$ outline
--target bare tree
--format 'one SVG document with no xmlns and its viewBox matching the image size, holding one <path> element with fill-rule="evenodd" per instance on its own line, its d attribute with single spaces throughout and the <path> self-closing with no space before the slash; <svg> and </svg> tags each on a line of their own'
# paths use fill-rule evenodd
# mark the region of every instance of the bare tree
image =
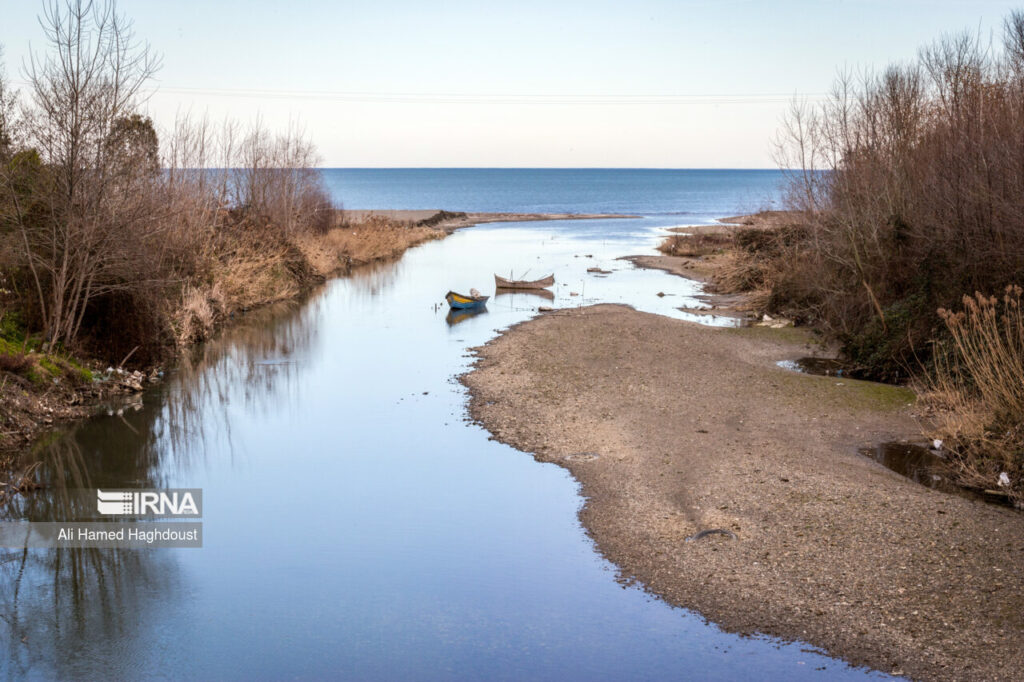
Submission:
<svg viewBox="0 0 1024 682">
<path fill-rule="evenodd" d="M 7 83 L 3 60 L 3 46 L 0 44 L 0 161 L 9 157 L 14 144 L 15 126 L 15 98 Z"/>
<path fill-rule="evenodd" d="M 293 121 L 283 133 L 270 133 L 258 118 L 244 138 L 239 148 L 238 171 L 234 200 L 235 204 L 272 222 L 288 236 L 292 236 L 301 229 L 312 227 L 324 229 L 324 220 L 331 221 L 333 210 L 329 196 L 315 167 L 320 161 L 315 146 L 300 126 Z"/>
<path fill-rule="evenodd" d="M 32 53 L 26 68 L 32 105 L 27 114 L 30 142 L 40 153 L 47 169 L 47 214 L 44 219 L 16 207 L 16 221 L 22 238 L 26 260 L 36 288 L 45 337 L 49 344 L 68 343 L 76 337 L 89 301 L 104 293 L 138 283 L 130 281 L 147 271 L 131 261 L 146 254 L 145 243 L 153 228 L 143 186 L 156 180 L 151 167 L 125 168 L 122 140 L 118 139 L 140 102 L 143 88 L 160 64 L 148 45 L 136 41 L 131 23 L 117 13 L 113 0 L 50 0 L 40 20 L 49 50 L 42 54 Z M 125 248 L 138 243 L 139 249 Z"/>
</svg>

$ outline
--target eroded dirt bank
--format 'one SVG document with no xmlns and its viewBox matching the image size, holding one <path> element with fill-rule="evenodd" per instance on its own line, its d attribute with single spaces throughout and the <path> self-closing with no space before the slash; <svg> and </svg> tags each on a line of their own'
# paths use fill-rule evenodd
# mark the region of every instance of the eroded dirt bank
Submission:
<svg viewBox="0 0 1024 682">
<path fill-rule="evenodd" d="M 624 579 L 636 579 L 669 602 L 695 610 L 727 629 L 803 640 L 853 662 L 922 679 L 1019 679 L 1024 666 L 1024 514 L 925 489 L 856 454 L 857 446 L 920 433 L 910 414 L 911 392 L 864 382 L 796 374 L 776 367 L 774 361 L 801 355 L 803 337 L 794 329 L 711 329 L 614 305 L 552 312 L 518 326 L 479 349 L 479 365 L 463 379 L 471 391 L 471 414 L 502 441 L 568 468 L 580 480 L 587 503 L 580 516 L 602 553 L 620 567 Z M 688 543 L 685 538 L 710 527 L 731 530 L 738 539 L 717 535 Z"/>
</svg>

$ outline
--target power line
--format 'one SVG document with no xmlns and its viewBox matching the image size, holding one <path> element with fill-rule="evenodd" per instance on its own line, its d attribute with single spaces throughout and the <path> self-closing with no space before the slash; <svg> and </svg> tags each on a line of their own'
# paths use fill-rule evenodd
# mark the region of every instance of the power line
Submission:
<svg viewBox="0 0 1024 682">
<path fill-rule="evenodd" d="M 588 105 L 695 103 L 722 104 L 758 104 L 787 103 L 793 99 L 794 94 L 770 93 L 669 94 L 619 95 L 479 94 L 451 93 L 405 93 L 244 89 L 206 88 L 190 88 L 167 86 L 156 89 L 156 94 L 172 94 L 204 96 L 291 100 L 327 100 L 364 103 L 464 104 L 510 103 Z M 827 96 L 822 93 L 814 93 L 798 97 L 816 100 Z"/>
<path fill-rule="evenodd" d="M 591 105 L 698 103 L 711 104 L 765 104 L 788 103 L 795 98 L 818 101 L 827 97 L 825 93 L 796 94 L 792 93 L 727 93 L 705 94 L 645 94 L 633 95 L 615 94 L 581 95 L 565 94 L 514 94 L 426 93 L 250 89 L 210 88 L 159 86 L 152 89 L 151 94 L 159 94 L 287 100 L 328 100 L 359 103 L 436 104 L 479 104 L 502 103 Z M 30 85 L 24 81 L 11 81 L 22 86 Z"/>
</svg>

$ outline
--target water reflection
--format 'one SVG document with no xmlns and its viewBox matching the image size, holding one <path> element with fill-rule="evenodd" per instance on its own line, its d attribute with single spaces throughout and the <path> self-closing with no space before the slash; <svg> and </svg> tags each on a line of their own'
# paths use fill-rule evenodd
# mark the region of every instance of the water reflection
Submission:
<svg viewBox="0 0 1024 682">
<path fill-rule="evenodd" d="M 545 289 L 538 289 L 528 290 L 497 288 L 494 296 L 510 299 L 513 305 L 517 304 L 517 300 L 529 303 L 537 303 L 536 299 L 542 299 L 549 302 L 554 301 L 555 296 L 552 291 Z"/>
<path fill-rule="evenodd" d="M 154 387 L 141 396 L 130 396 L 106 414 L 47 435 L 21 456 L 19 467 L 34 466 L 39 490 L 14 496 L 0 515 L 5 520 L 73 520 L 92 517 L 91 500 L 74 491 L 106 487 L 156 488 L 172 486 L 176 473 L 200 465 L 211 448 L 222 446 L 234 457 L 231 410 L 240 400 L 245 409 L 267 414 L 296 399 L 302 367 L 317 351 L 315 330 L 321 310 L 319 291 L 304 303 L 282 303 L 249 314 L 224 334 L 184 357 L 166 386 Z M 8 644 L 0 669 L 10 678 L 44 672 L 46 677 L 76 678 L 94 667 L 76 668 L 84 660 L 102 659 L 104 650 L 122 673 L 137 639 L 152 647 L 151 622 L 183 593 L 177 552 L 165 550 L 45 549 L 0 549 L 0 639 Z"/>
<path fill-rule="evenodd" d="M 449 326 L 454 326 L 464 321 L 487 312 L 487 306 L 479 306 L 474 308 L 456 309 L 454 308 L 450 309 L 445 319 Z"/>
<path fill-rule="evenodd" d="M 148 629 L 143 619 L 155 594 L 173 593 L 179 578 L 172 555 L 160 552 L 78 548 L 52 549 L 0 549 L 0 640 L 8 643 L 1 669 L 10 677 L 22 677 L 46 668 L 48 676 L 73 678 L 80 674 L 72 667 L 80 654 L 100 641 L 131 649 L 134 640 Z M 127 447 L 124 457 L 113 456 L 114 450 L 97 446 L 97 441 L 82 437 L 94 425 L 92 421 L 41 441 L 25 458 L 39 463 L 37 474 L 43 488 L 29 494 L 16 496 L 4 511 L 4 519 L 47 520 L 84 518 L 95 510 L 84 508 L 88 499 L 73 494 L 74 490 L 114 482 L 130 482 L 147 488 L 159 485 L 152 434 L 145 428 L 114 429 L 113 443 Z M 135 415 L 127 417 L 141 426 Z"/>
<path fill-rule="evenodd" d="M 2 668 L 8 678 L 38 675 L 45 669 L 45 676 L 69 679 L 82 678 L 76 663 L 83 657 L 102 657 L 107 649 L 115 648 L 130 652 L 139 641 L 148 641 L 154 612 L 150 607 L 158 594 L 173 593 L 180 579 L 172 556 L 154 551 L 102 550 L 94 549 L 31 550 L 7 550 L 0 558 L 0 578 L 5 588 L 0 593 L 0 640 L 7 644 Z"/>
<path fill-rule="evenodd" d="M 365 265 L 356 270 L 350 279 L 350 286 L 354 294 L 369 297 L 378 296 L 383 291 L 390 287 L 403 271 L 404 267 L 404 260 L 397 260 Z"/>
<path fill-rule="evenodd" d="M 224 448 L 233 459 L 237 454 L 232 432 L 231 409 L 241 406 L 248 412 L 265 415 L 285 409 L 295 409 L 300 398 L 298 387 L 303 372 L 308 371 L 321 349 L 317 345 L 316 329 L 323 314 L 322 302 L 325 290 L 321 288 L 303 302 L 281 302 L 247 314 L 224 334 L 201 346 L 182 360 L 164 395 L 153 395 L 159 407 L 154 413 L 151 430 L 159 434 L 164 468 L 173 465 L 179 473 L 196 466 L 195 457 L 206 457 L 209 452 Z"/>
</svg>

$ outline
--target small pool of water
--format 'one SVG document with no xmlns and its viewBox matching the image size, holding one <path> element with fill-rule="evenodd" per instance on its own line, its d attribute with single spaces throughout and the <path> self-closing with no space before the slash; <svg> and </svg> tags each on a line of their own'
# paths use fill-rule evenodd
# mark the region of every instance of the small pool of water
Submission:
<svg viewBox="0 0 1024 682">
<path fill-rule="evenodd" d="M 943 457 L 921 445 L 907 442 L 886 442 L 872 448 L 861 448 L 860 453 L 873 459 L 889 469 L 924 486 L 949 492 L 955 492 L 958 488 L 945 476 L 947 463 Z"/>
<path fill-rule="evenodd" d="M 923 445 L 899 441 L 882 443 L 872 448 L 862 448 L 860 452 L 899 474 L 927 487 L 968 498 L 1004 506 L 1012 506 L 1007 496 L 999 493 L 967 488 L 959 485 L 951 478 L 950 463 L 945 455 L 940 451 L 933 450 Z"/>
<path fill-rule="evenodd" d="M 787 370 L 816 375 L 857 378 L 857 374 L 841 361 L 833 358 L 806 357 L 793 360 L 782 360 L 775 363 L 780 367 Z"/>
</svg>

